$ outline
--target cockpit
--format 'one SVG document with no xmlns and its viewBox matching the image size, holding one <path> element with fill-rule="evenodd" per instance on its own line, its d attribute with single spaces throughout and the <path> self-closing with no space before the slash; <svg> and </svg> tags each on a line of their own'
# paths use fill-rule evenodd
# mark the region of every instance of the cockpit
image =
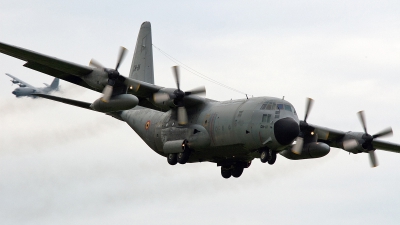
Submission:
<svg viewBox="0 0 400 225">
<path fill-rule="evenodd" d="M 278 103 L 271 101 L 267 102 L 266 102 L 261 106 L 260 110 L 280 110 L 278 111 L 284 110 L 292 113 L 297 116 L 296 110 L 292 106 L 288 104 Z"/>
</svg>

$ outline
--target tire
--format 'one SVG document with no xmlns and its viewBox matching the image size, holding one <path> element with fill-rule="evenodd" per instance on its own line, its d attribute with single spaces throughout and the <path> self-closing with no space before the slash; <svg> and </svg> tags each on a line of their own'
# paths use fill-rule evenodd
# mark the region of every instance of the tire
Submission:
<svg viewBox="0 0 400 225">
<path fill-rule="evenodd" d="M 244 168 L 240 166 L 235 166 L 232 170 L 232 176 L 236 178 L 240 177 L 242 175 Z"/>
<path fill-rule="evenodd" d="M 232 171 L 228 168 L 224 167 L 221 167 L 221 174 L 223 178 L 227 179 L 231 177 L 232 173 Z"/>
<path fill-rule="evenodd" d="M 263 163 L 269 162 L 268 161 L 270 157 L 269 158 L 269 154 L 268 150 L 263 150 L 260 155 L 260 161 Z"/>
<path fill-rule="evenodd" d="M 177 154 L 177 161 L 181 164 L 185 164 L 188 160 L 190 156 L 190 151 L 187 151 L 187 150 L 183 152 Z"/>
<path fill-rule="evenodd" d="M 170 165 L 176 165 L 177 163 L 177 154 L 173 153 L 169 154 L 168 153 L 167 160 Z"/>
<path fill-rule="evenodd" d="M 270 158 L 268 160 L 268 164 L 273 165 L 276 161 L 277 155 L 275 151 L 270 150 Z"/>
</svg>

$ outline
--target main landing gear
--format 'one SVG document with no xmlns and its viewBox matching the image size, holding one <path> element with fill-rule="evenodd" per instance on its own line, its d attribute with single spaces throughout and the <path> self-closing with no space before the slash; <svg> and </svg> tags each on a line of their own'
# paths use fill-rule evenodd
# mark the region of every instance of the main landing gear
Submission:
<svg viewBox="0 0 400 225">
<path fill-rule="evenodd" d="M 270 149 L 266 149 L 268 150 L 263 150 L 260 155 L 260 159 L 262 163 L 264 163 L 268 162 L 268 164 L 272 165 L 274 164 L 276 160 L 277 154 L 276 152 Z"/>
<path fill-rule="evenodd" d="M 248 168 L 250 166 L 251 162 L 247 163 L 248 162 L 236 162 L 235 164 L 227 165 L 221 165 L 221 174 L 223 178 L 227 179 L 231 177 L 232 176 L 236 178 L 240 177 L 242 175 L 244 168 Z"/>
</svg>

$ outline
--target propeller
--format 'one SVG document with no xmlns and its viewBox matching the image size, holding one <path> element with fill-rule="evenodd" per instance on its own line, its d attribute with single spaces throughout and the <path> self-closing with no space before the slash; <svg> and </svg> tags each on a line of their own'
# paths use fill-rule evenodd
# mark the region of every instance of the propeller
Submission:
<svg viewBox="0 0 400 225">
<path fill-rule="evenodd" d="M 391 127 L 387 128 L 376 134 L 372 135 L 368 134 L 367 130 L 365 117 L 364 112 L 365 111 L 361 111 L 357 113 L 360 121 L 364 130 L 364 133 L 361 138 L 362 138 L 362 147 L 367 150 L 369 154 L 370 160 L 372 167 L 374 167 L 378 166 L 377 157 L 376 159 L 375 150 L 376 150 L 373 145 L 373 140 L 376 138 L 384 137 L 385 136 L 389 136 L 393 134 L 392 128 Z M 354 139 L 350 139 L 343 142 L 343 148 L 346 150 L 351 150 L 355 148 L 359 145 L 358 141 Z"/>
<path fill-rule="evenodd" d="M 90 61 L 89 65 L 96 68 L 103 69 L 108 75 L 108 79 L 107 84 L 103 90 L 103 97 L 100 99 L 104 102 L 108 102 L 109 101 L 111 97 L 113 92 L 113 88 L 116 82 L 116 81 L 120 76 L 118 69 L 126 55 L 127 49 L 121 46 L 120 49 L 115 69 L 107 68 L 106 68 L 100 63 L 94 59 Z"/>
<path fill-rule="evenodd" d="M 205 87 L 199 87 L 185 92 L 180 89 L 180 76 L 179 67 L 177 66 L 173 66 L 172 68 L 177 88 L 172 94 L 164 93 L 156 93 L 153 95 L 153 99 L 156 103 L 160 104 L 171 99 L 173 99 L 175 105 L 178 107 L 177 112 L 177 117 L 178 123 L 179 125 L 183 125 L 187 124 L 188 120 L 188 117 L 186 109 L 184 105 L 184 99 L 186 96 L 193 95 L 204 95 L 206 92 Z"/>
<path fill-rule="evenodd" d="M 304 120 L 299 122 L 301 123 L 299 125 L 300 130 L 300 134 L 296 139 L 296 143 L 292 148 L 292 152 L 296 154 L 301 154 L 303 148 L 305 132 L 309 130 L 310 127 L 306 121 L 311 110 L 314 100 L 310 98 L 307 98 L 305 114 Z"/>
</svg>

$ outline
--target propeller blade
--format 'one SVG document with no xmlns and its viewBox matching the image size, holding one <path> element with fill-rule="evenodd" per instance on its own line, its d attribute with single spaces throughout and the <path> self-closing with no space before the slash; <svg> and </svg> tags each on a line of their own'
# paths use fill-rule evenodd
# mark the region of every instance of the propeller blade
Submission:
<svg viewBox="0 0 400 225">
<path fill-rule="evenodd" d="M 358 140 L 352 139 L 348 139 L 350 140 L 345 140 L 343 143 L 343 148 L 348 151 L 349 151 L 357 147 L 360 144 L 356 141 Z"/>
<path fill-rule="evenodd" d="M 372 136 L 373 138 L 377 138 L 385 136 L 391 136 L 393 133 L 393 131 L 391 127 L 385 129 L 384 130 Z"/>
<path fill-rule="evenodd" d="M 101 69 L 102 69 L 106 68 L 100 63 L 96 60 L 95 59 L 91 59 L 90 64 L 89 62 L 89 66 Z"/>
<path fill-rule="evenodd" d="M 375 150 L 372 150 L 368 152 L 369 154 L 371 165 L 373 167 L 377 167 L 378 165 L 377 159 L 375 154 Z"/>
<path fill-rule="evenodd" d="M 170 97 L 168 93 L 156 93 L 153 95 L 153 99 L 155 103 L 159 103 L 159 104 L 163 102 L 167 101 L 171 98 Z"/>
<path fill-rule="evenodd" d="M 103 97 L 101 99 L 102 101 L 107 103 L 107 101 L 108 103 L 110 99 L 113 91 L 113 87 L 110 85 L 106 85 L 106 86 L 103 90 Z"/>
<path fill-rule="evenodd" d="M 365 118 L 364 111 L 359 111 L 358 114 L 358 116 L 363 127 L 364 131 L 367 135 L 368 132 L 367 131 Z"/>
<path fill-rule="evenodd" d="M 296 139 L 296 143 L 292 148 L 292 152 L 298 155 L 300 155 L 302 151 L 303 147 L 304 141 L 302 137 L 297 137 Z"/>
<path fill-rule="evenodd" d="M 179 91 L 180 89 L 180 77 L 179 70 L 179 66 L 173 66 L 172 68 L 174 73 L 176 84 Z"/>
<path fill-rule="evenodd" d="M 193 95 L 191 94 L 200 95 L 204 95 L 206 94 L 206 90 L 204 86 L 200 86 L 202 87 L 198 87 L 186 92 L 185 91 L 185 95 Z"/>
<path fill-rule="evenodd" d="M 118 69 L 121 63 L 125 57 L 127 52 L 127 49 L 121 46 L 120 49 L 118 58 L 115 70 L 119 70 Z"/>
<path fill-rule="evenodd" d="M 312 107 L 314 100 L 310 98 L 307 98 L 306 108 L 304 121 L 305 123 L 307 119 L 310 111 Z"/>
<path fill-rule="evenodd" d="M 178 107 L 178 112 L 177 110 L 178 118 L 178 124 L 180 125 L 184 125 L 188 123 L 188 119 L 187 112 L 185 107 Z"/>
</svg>

